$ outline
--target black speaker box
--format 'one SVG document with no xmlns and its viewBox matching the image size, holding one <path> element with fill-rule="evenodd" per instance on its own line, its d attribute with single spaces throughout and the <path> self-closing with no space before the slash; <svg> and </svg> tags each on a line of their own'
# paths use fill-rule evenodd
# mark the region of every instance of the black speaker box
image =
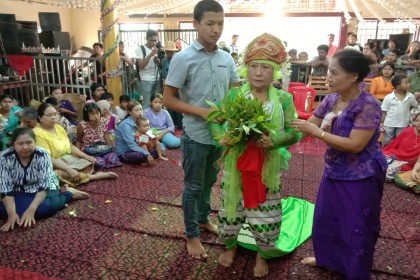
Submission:
<svg viewBox="0 0 420 280">
<path fill-rule="evenodd" d="M 37 28 L 37 22 L 33 21 L 17 21 L 18 32 L 19 38 L 19 44 L 21 48 L 23 43 L 26 47 L 39 47 L 40 43 Z"/>
<path fill-rule="evenodd" d="M 13 14 L 0 14 L 0 33 L 5 50 L 6 54 L 16 54 L 20 53 L 20 48 L 19 41 L 18 32 L 15 15 Z M 3 52 L 0 48 L 0 54 L 3 54 Z"/>
<path fill-rule="evenodd" d="M 40 44 L 41 42 L 45 48 L 56 48 L 59 46 L 61 50 L 71 50 L 71 43 L 70 36 L 69 32 L 45 31 L 47 32 L 43 32 L 39 33 Z"/>
<path fill-rule="evenodd" d="M 61 24 L 60 17 L 59 13 L 54 13 L 40 12 L 38 13 L 39 17 L 39 20 L 42 32 L 49 31 L 61 31 Z"/>
</svg>

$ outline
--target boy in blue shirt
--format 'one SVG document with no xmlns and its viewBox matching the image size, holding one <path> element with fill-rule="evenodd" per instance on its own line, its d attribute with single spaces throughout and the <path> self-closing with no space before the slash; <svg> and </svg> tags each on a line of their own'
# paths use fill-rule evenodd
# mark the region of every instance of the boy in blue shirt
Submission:
<svg viewBox="0 0 420 280">
<path fill-rule="evenodd" d="M 221 155 L 222 150 L 214 145 L 213 140 L 208 130 L 207 117 L 212 109 L 205 103 L 205 99 L 215 103 L 220 102 L 229 88 L 240 81 L 234 61 L 230 55 L 217 47 L 217 43 L 222 33 L 224 25 L 224 13 L 223 8 L 216 0 L 202 0 L 195 5 L 193 25 L 198 32 L 198 37 L 187 49 L 175 54 L 171 62 L 164 91 L 164 106 L 184 114 L 183 124 L 184 132 L 181 138 L 181 145 L 183 153 L 184 187 L 182 198 L 182 203 L 187 240 L 187 249 L 190 256 L 196 259 L 208 258 L 207 254 L 199 239 L 201 228 L 217 235 L 217 226 L 211 223 L 208 218 L 211 211 L 210 204 L 211 189 L 216 181 L 219 170 L 215 168 L 214 164 Z M 179 90 L 180 100 L 175 96 Z"/>
</svg>

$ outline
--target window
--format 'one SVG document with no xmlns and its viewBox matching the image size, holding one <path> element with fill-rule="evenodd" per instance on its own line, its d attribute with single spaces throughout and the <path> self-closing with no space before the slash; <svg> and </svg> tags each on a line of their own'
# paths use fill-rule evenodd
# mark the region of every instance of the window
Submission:
<svg viewBox="0 0 420 280">
<path fill-rule="evenodd" d="M 364 44 L 370 39 L 389 39 L 389 35 L 394 34 L 410 33 L 413 34 L 412 40 L 418 40 L 419 36 L 419 28 L 414 22 L 406 20 L 399 20 L 383 22 L 379 22 L 378 20 L 366 20 L 358 24 L 358 29 L 357 34 L 359 43 Z"/>
</svg>

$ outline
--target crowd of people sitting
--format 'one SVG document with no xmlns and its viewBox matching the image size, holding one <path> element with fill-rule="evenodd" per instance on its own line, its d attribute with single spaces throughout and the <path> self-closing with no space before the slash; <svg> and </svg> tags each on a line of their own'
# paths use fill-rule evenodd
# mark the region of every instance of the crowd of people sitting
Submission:
<svg viewBox="0 0 420 280">
<path fill-rule="evenodd" d="M 124 94 L 120 98 L 120 105 L 113 109 L 114 96 L 103 85 L 94 83 L 81 112 L 77 112 L 71 102 L 65 99 L 61 88 L 51 88 L 48 96 L 34 106 L 21 108 L 15 99 L 7 94 L 0 96 L 0 139 L 1 143 L 0 164 L 0 192 L 3 199 L 0 202 L 0 217 L 8 220 L 0 229 L 6 231 L 14 228 L 16 224 L 30 227 L 38 218 L 52 216 L 71 200 L 87 198 L 88 194 L 73 188 L 95 180 L 118 178 L 117 174 L 108 169 L 120 166 L 124 163 L 139 163 L 145 165 L 154 165 L 157 159 L 167 161 L 165 154 L 166 148 L 175 149 L 181 147 L 180 139 L 174 135 L 175 127 L 168 111 L 162 108 L 162 94 L 151 95 L 150 108 L 145 108 L 144 114 L 141 104 Z M 104 171 L 95 172 L 99 168 Z"/>
</svg>

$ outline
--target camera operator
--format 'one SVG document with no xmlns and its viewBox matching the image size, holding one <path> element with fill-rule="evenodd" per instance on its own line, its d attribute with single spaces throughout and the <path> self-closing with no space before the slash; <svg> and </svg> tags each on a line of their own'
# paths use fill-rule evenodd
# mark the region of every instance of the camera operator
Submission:
<svg viewBox="0 0 420 280">
<path fill-rule="evenodd" d="M 150 106 L 150 97 L 155 93 L 160 93 L 161 89 L 161 66 L 160 59 L 163 59 L 163 57 L 159 58 L 158 53 L 160 56 L 162 52 L 160 52 L 157 46 L 159 38 L 157 32 L 153 30 L 148 30 L 146 33 L 146 44 L 142 45 L 136 50 L 137 64 L 137 68 L 139 72 L 140 84 L 140 92 L 143 98 L 142 104 L 144 109 L 149 108 Z"/>
<path fill-rule="evenodd" d="M 179 51 L 179 50 L 176 46 L 176 44 L 172 41 L 167 41 L 165 44 L 164 52 L 165 50 L 166 55 L 162 60 L 162 71 L 163 85 L 165 84 L 165 80 L 168 74 L 170 63 L 172 58 L 175 53 Z M 172 119 L 174 124 L 177 128 L 181 129 L 183 128 L 182 119 L 183 118 L 182 113 L 180 113 L 168 108 L 169 109 L 167 109 Z M 175 95 L 179 98 L 179 92 Z"/>
</svg>

